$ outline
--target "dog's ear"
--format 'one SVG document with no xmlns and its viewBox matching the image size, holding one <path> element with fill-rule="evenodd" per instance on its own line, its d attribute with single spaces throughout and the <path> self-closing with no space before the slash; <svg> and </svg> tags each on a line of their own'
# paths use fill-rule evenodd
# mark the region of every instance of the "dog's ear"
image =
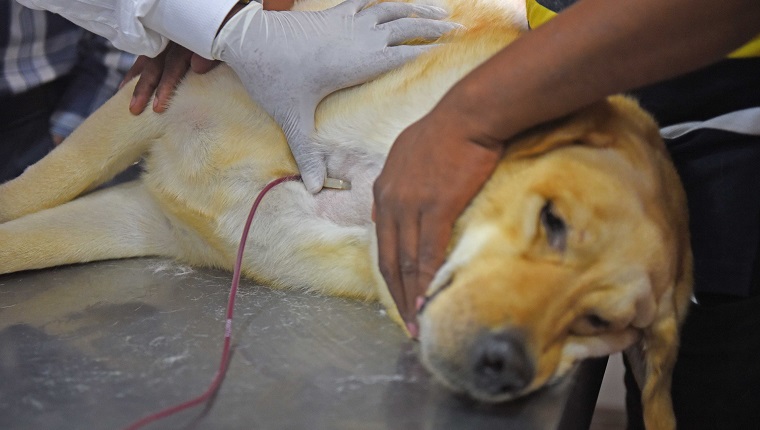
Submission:
<svg viewBox="0 0 760 430">
<path fill-rule="evenodd" d="M 655 320 L 644 330 L 641 340 L 626 350 L 625 354 L 631 367 L 638 386 L 640 387 L 644 421 L 646 429 L 675 429 L 676 425 L 671 396 L 672 373 L 677 359 L 679 343 L 679 330 L 685 316 L 691 294 L 693 281 L 692 272 L 692 255 L 687 238 L 679 248 L 679 266 L 678 275 L 673 283 L 664 288 L 664 293 L 659 300 Z"/>
<path fill-rule="evenodd" d="M 671 397 L 671 390 L 672 372 L 677 358 L 678 342 L 678 322 L 672 310 L 672 303 L 661 303 L 657 318 L 650 327 L 644 330 L 644 334 L 641 340 L 626 350 L 625 354 L 638 386 L 641 388 L 641 398 L 645 428 L 650 429 L 676 429 Z"/>
<path fill-rule="evenodd" d="M 615 139 L 609 130 L 615 112 L 608 101 L 604 100 L 570 115 L 533 128 L 518 136 L 508 146 L 505 156 L 514 159 L 536 157 L 557 149 L 569 146 L 578 145 L 600 148 L 608 147 L 614 143 Z"/>
</svg>

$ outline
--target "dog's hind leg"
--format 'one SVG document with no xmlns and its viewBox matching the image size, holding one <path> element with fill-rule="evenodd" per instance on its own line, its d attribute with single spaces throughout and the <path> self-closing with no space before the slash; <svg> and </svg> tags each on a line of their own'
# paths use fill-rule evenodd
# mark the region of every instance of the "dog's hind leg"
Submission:
<svg viewBox="0 0 760 430">
<path fill-rule="evenodd" d="M 0 225 L 0 273 L 5 273 L 99 260 L 146 256 L 161 256 L 174 257 L 177 253 L 172 235 L 171 226 L 154 201 L 138 180 L 99 191 L 59 206 L 38 212 Z"/>
<path fill-rule="evenodd" d="M 138 116 L 131 115 L 127 109 L 134 85 L 134 81 L 127 85 L 92 115 L 61 144 L 41 160 L 28 168 L 19 177 L 0 185 L 0 223 L 64 203 L 109 180 L 139 159 L 146 151 L 150 142 L 160 134 L 162 117 L 149 110 Z"/>
</svg>

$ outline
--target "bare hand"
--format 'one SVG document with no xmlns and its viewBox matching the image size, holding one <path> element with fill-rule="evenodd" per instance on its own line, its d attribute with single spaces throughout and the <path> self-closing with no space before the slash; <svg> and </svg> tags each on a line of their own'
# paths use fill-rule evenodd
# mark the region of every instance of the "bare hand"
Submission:
<svg viewBox="0 0 760 430">
<path fill-rule="evenodd" d="M 165 110 L 177 86 L 189 69 L 196 73 L 203 74 L 211 70 L 220 62 L 204 58 L 175 43 L 171 42 L 163 52 L 154 58 L 139 56 L 120 84 L 120 88 L 139 74 L 139 80 L 134 90 L 129 109 L 132 114 L 137 115 L 143 112 L 151 97 L 155 96 L 152 107 L 155 112 L 160 113 Z M 274 10 L 279 11 L 288 10 L 293 6 L 294 0 L 265 0 L 263 8 L 267 10 Z"/>
<path fill-rule="evenodd" d="M 376 225 L 379 248 L 380 269 L 401 315 L 413 337 L 417 335 L 416 316 L 416 300 L 424 294 L 434 275 L 444 261 L 446 249 L 456 220 L 493 172 L 501 157 L 504 146 L 499 142 L 475 133 L 468 133 L 461 116 L 434 111 L 405 130 L 394 143 L 383 170 L 374 185 L 375 206 L 373 213 Z"/>
<path fill-rule="evenodd" d="M 264 10 L 283 11 L 290 10 L 294 4 L 295 0 L 264 0 L 262 4 Z"/>
<path fill-rule="evenodd" d="M 166 48 L 163 52 L 154 58 L 139 56 L 122 81 L 120 87 L 135 77 L 140 76 L 134 90 L 129 109 L 132 114 L 137 115 L 143 111 L 155 93 L 152 109 L 159 114 L 165 110 L 177 86 L 190 68 L 197 73 L 205 73 L 214 68 L 218 62 L 203 58 L 183 47 L 172 42 Z"/>
</svg>

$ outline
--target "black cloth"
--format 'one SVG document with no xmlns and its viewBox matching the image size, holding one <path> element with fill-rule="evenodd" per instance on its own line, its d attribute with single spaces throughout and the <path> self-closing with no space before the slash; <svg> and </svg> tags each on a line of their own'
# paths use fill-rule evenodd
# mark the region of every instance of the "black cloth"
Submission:
<svg viewBox="0 0 760 430">
<path fill-rule="evenodd" d="M 26 167 L 34 163 L 46 155 L 54 146 L 50 132 L 50 118 L 54 109 L 67 87 L 67 82 L 64 78 L 17 95 L 7 96 L 0 98 L 0 183 L 14 178 L 22 173 Z"/>
<path fill-rule="evenodd" d="M 760 136 L 750 136 L 717 130 L 705 129 L 691 132 L 674 140 L 665 141 L 686 190 L 689 208 L 692 245 L 694 257 L 695 290 L 697 297 L 703 300 L 711 300 L 716 295 L 744 297 L 760 294 Z"/>
<path fill-rule="evenodd" d="M 691 430 L 746 430 L 760 427 L 760 317 L 760 296 L 735 302 L 710 306 L 692 304 L 681 334 L 681 345 L 673 378 L 672 394 L 678 429 Z M 640 391 L 628 369 L 625 378 L 629 430 L 644 430 L 641 411 Z"/>
<path fill-rule="evenodd" d="M 633 91 L 629 94 L 637 99 L 641 105 L 653 115 L 661 127 L 684 122 L 707 120 L 734 111 L 760 106 L 760 57 L 728 59 L 687 74 Z"/>
<path fill-rule="evenodd" d="M 695 294 L 700 303 L 691 305 L 681 332 L 681 342 L 673 379 L 672 393 L 678 428 L 691 430 L 759 428 L 760 422 L 760 136 L 749 136 L 715 130 L 699 130 L 667 143 L 687 191 L 695 264 Z M 626 363 L 626 404 L 628 412 L 628 428 L 632 430 L 644 429 L 641 414 L 640 392 Z"/>
</svg>

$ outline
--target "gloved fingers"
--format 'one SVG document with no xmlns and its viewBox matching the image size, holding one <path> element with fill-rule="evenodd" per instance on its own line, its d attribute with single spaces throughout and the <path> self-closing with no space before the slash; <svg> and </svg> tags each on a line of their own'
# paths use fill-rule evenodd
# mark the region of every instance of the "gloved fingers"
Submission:
<svg viewBox="0 0 760 430">
<path fill-rule="evenodd" d="M 302 180 L 305 186 L 310 193 L 315 194 L 320 191 L 323 187 L 326 176 L 326 168 L 325 155 L 315 147 L 311 139 L 307 139 L 297 143 L 298 149 L 294 149 L 291 145 L 291 149 L 296 160 Z"/>
<path fill-rule="evenodd" d="M 402 45 L 390 47 L 385 49 L 381 64 L 379 65 L 383 70 L 379 71 L 378 74 L 397 68 L 412 60 L 418 56 L 444 44 L 429 44 L 427 45 Z"/>
<path fill-rule="evenodd" d="M 416 18 L 402 18 L 391 22 L 377 26 L 378 29 L 387 33 L 387 44 L 390 46 L 398 45 L 413 39 L 422 39 L 428 41 L 434 41 L 449 32 L 454 30 L 463 29 L 462 25 L 455 23 L 435 20 Z"/>
<path fill-rule="evenodd" d="M 353 15 L 357 13 L 363 9 L 369 4 L 376 0 L 347 0 L 327 10 L 326 12 L 333 11 L 342 14 Z"/>
<path fill-rule="evenodd" d="M 369 20 L 376 24 L 381 24 L 404 18 L 412 17 L 439 20 L 448 17 L 448 12 L 444 9 L 435 6 L 408 4 L 410 3 L 384 2 L 367 8 L 356 14 L 356 19 Z"/>
<path fill-rule="evenodd" d="M 293 156 L 297 164 L 303 182 L 310 193 L 314 194 L 318 192 L 322 189 L 326 175 L 326 168 L 325 155 L 321 149 L 313 140 L 314 126 L 313 120 L 301 117 L 293 117 L 284 124 L 281 123 Z M 313 111 L 311 114 L 313 118 Z"/>
</svg>

